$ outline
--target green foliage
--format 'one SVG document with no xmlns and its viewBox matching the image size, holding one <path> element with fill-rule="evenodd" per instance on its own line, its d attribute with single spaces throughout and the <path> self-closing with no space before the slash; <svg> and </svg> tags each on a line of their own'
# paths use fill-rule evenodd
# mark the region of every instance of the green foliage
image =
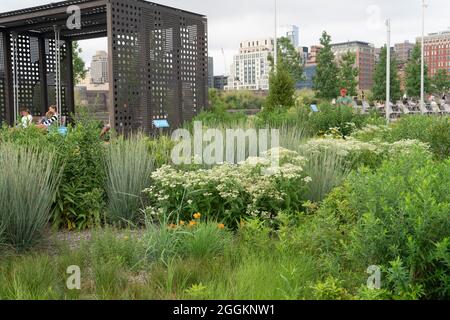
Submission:
<svg viewBox="0 0 450 320">
<path fill-rule="evenodd" d="M 335 57 L 332 51 L 331 46 L 331 37 L 324 31 L 320 40 L 322 47 L 318 54 L 317 61 L 317 72 L 313 80 L 314 84 L 314 88 L 317 97 L 329 100 L 336 98 L 339 94 L 339 83 L 338 78 L 339 70 L 337 65 L 335 61 Z"/>
<path fill-rule="evenodd" d="M 232 239 L 231 233 L 221 226 L 213 222 L 202 222 L 199 218 L 186 222 L 182 220 L 177 220 L 177 224 L 167 224 L 171 220 L 163 217 L 158 225 L 148 222 L 145 238 L 146 250 L 146 255 L 150 260 L 157 261 L 161 261 L 167 265 L 175 258 L 181 258 L 179 257 L 200 259 L 204 258 L 211 259 L 223 254 L 230 244 Z"/>
<path fill-rule="evenodd" d="M 380 101 L 386 101 L 386 84 L 387 72 L 386 68 L 387 62 L 387 51 L 386 46 L 381 49 L 380 58 L 378 63 L 375 68 L 374 75 L 374 85 L 372 89 L 373 99 Z M 398 67 L 396 59 L 392 56 L 391 58 L 390 89 L 391 101 L 396 101 L 400 99 L 402 95 L 401 93 L 399 76 L 398 75 Z"/>
<path fill-rule="evenodd" d="M 75 126 L 69 126 L 67 136 L 60 135 L 54 127 L 48 133 L 34 127 L 23 129 L 11 129 L 5 128 L 0 131 L 0 141 L 9 142 L 19 146 L 33 147 L 44 152 L 54 153 L 59 167 L 63 169 L 61 181 L 54 199 L 52 222 L 57 226 L 71 229 L 85 229 L 99 224 L 102 219 L 102 214 L 104 209 L 105 170 L 103 163 L 104 153 L 104 144 L 100 137 L 101 124 L 93 120 L 91 116 L 83 111 L 75 117 Z"/>
<path fill-rule="evenodd" d="M 317 300 L 350 300 L 351 298 L 350 294 L 347 291 L 342 285 L 342 281 L 338 279 L 332 277 L 328 277 L 325 281 L 319 282 L 313 286 L 314 295 Z"/>
<path fill-rule="evenodd" d="M 302 58 L 300 52 L 294 46 L 289 38 L 285 37 L 281 37 L 277 42 L 278 48 L 278 59 L 277 63 L 283 64 L 295 82 L 303 80 L 304 77 L 303 70 Z M 274 64 L 274 59 L 270 54 L 269 59 L 271 63 L 272 69 Z"/>
<path fill-rule="evenodd" d="M 251 91 L 228 91 L 213 89 L 209 89 L 209 103 L 212 108 L 223 107 L 227 110 L 259 109 L 261 109 L 264 103 L 264 98 L 258 95 Z"/>
<path fill-rule="evenodd" d="M 276 71 L 272 71 L 270 75 L 269 82 L 269 93 L 267 97 L 264 112 L 269 112 L 280 109 L 285 110 L 295 105 L 294 97 L 295 91 L 295 80 L 292 75 L 286 62 L 281 59 L 277 64 Z"/>
<path fill-rule="evenodd" d="M 87 72 L 87 70 L 85 66 L 85 62 L 82 59 L 80 55 L 82 53 L 82 49 L 79 47 L 79 43 L 77 41 L 73 41 L 72 44 L 72 56 L 73 62 L 72 60 L 73 65 L 74 83 L 76 84 L 80 82 L 81 80 L 85 79 Z"/>
<path fill-rule="evenodd" d="M 438 69 L 437 71 L 431 80 L 431 85 L 433 92 L 441 94 L 442 93 L 448 92 L 450 89 L 450 74 L 444 69 Z"/>
<path fill-rule="evenodd" d="M 209 220 L 220 221 L 233 228 L 243 219 L 251 215 L 270 219 L 282 210 L 295 210 L 300 208 L 305 196 L 306 180 L 302 167 L 304 161 L 297 153 L 282 149 L 280 153 L 280 169 L 270 168 L 270 155 L 266 158 L 250 159 L 244 163 L 236 165 L 225 164 L 216 166 L 210 169 L 182 171 L 168 166 L 164 166 L 153 173 L 153 185 L 145 191 L 148 195 L 150 206 L 146 209 L 147 213 L 159 217 L 171 217 L 172 222 L 178 218 L 188 221 L 193 213 L 200 212 Z M 267 170 L 274 170 L 272 175 L 266 174 Z"/>
<path fill-rule="evenodd" d="M 349 173 L 350 169 L 346 161 L 344 156 L 341 155 L 337 149 L 323 149 L 319 150 L 309 150 L 302 155 L 306 157 L 305 173 L 312 179 L 308 186 L 308 190 L 307 199 L 316 202 L 323 200 L 328 193 L 334 188 L 342 184 L 342 183 Z"/>
<path fill-rule="evenodd" d="M 416 44 L 412 52 L 411 57 L 407 64 L 405 71 L 405 84 L 407 95 L 411 97 L 420 97 L 421 83 L 421 44 Z M 430 92 L 430 80 L 428 76 L 428 68 L 425 64 L 424 68 L 425 92 Z"/>
<path fill-rule="evenodd" d="M 242 112 L 238 112 L 232 113 L 228 112 L 226 106 L 222 103 L 217 103 L 211 110 L 203 111 L 194 118 L 194 121 L 201 121 L 204 126 L 215 127 L 221 125 L 233 124 L 238 123 L 246 123 L 247 119 L 246 115 Z M 192 126 L 191 123 L 186 126 Z"/>
<path fill-rule="evenodd" d="M 378 171 L 372 172 L 366 169 L 360 171 L 349 180 L 353 190 L 348 198 L 356 208 L 360 217 L 353 232 L 348 247 L 350 256 L 361 265 L 382 265 L 388 268 L 391 261 L 398 261 L 391 266 L 391 278 L 388 283 L 390 289 L 399 296 L 410 292 L 413 298 L 420 297 L 422 290 L 427 298 L 449 298 L 448 277 L 450 271 L 448 263 L 450 224 L 448 217 L 450 210 L 450 199 L 448 191 L 450 184 L 450 164 L 448 160 L 437 164 L 432 162 L 426 154 L 418 151 L 401 155 L 384 163 Z"/>
<path fill-rule="evenodd" d="M 359 70 L 358 67 L 355 67 L 356 63 L 356 55 L 349 51 L 343 55 L 340 62 L 338 79 L 339 79 L 340 88 L 345 88 L 348 92 L 347 91 L 348 96 L 357 96 L 357 91 Z"/>
<path fill-rule="evenodd" d="M 343 137 L 349 136 L 356 128 L 361 128 L 365 125 L 367 117 L 355 111 L 352 107 L 342 106 L 337 107 L 330 104 L 321 104 L 319 107 L 320 112 L 313 113 L 310 118 L 310 122 L 314 129 L 315 133 L 322 135 L 329 132 L 329 129 L 336 128 Z"/>
<path fill-rule="evenodd" d="M 415 139 L 429 144 L 436 157 L 442 159 L 450 156 L 450 119 L 447 117 L 434 117 L 412 116 L 403 117 L 393 125 L 386 139 L 387 141 L 392 142 L 407 139 Z"/>
<path fill-rule="evenodd" d="M 104 230 L 95 231 L 89 244 L 84 243 L 82 249 L 89 254 L 91 260 L 96 262 L 98 264 L 105 264 L 113 260 L 119 264 L 132 270 L 138 269 L 143 262 L 145 250 L 144 244 L 137 233 L 132 231 L 124 231 L 119 233 L 113 229 L 107 228 Z"/>
<path fill-rule="evenodd" d="M 190 232 L 183 234 L 185 235 L 181 243 L 181 251 L 184 256 L 196 258 L 213 258 L 224 253 L 225 249 L 228 247 L 232 240 L 231 233 L 225 230 L 219 228 L 217 224 L 212 222 L 210 223 L 199 223 L 197 227 L 193 227 Z"/>
<path fill-rule="evenodd" d="M 50 219 L 52 202 L 60 181 L 61 169 L 56 165 L 57 161 L 54 153 L 41 151 L 36 148 L 12 145 L 7 143 L 0 145 L 0 166 L 2 170 L 0 177 L 0 240 L 20 251 L 27 250 L 42 238 L 44 229 Z"/>
<path fill-rule="evenodd" d="M 68 135 L 61 139 L 58 134 L 56 149 L 64 164 L 64 168 L 62 180 L 56 199 L 55 212 L 53 220 L 56 226 L 66 228 L 70 230 L 75 229 L 81 230 L 99 225 L 105 205 L 105 169 L 103 162 L 105 149 L 99 133 L 101 127 L 99 123 L 90 119 L 88 114 L 81 114 L 75 120 L 77 124 L 73 127 L 69 127 Z"/>
<path fill-rule="evenodd" d="M 125 139 L 124 137 L 120 137 L 112 141 L 109 145 L 106 154 L 107 189 L 108 201 L 108 220 L 118 223 L 137 223 L 142 222 L 142 215 L 143 203 L 142 190 L 150 186 L 150 176 L 154 167 L 153 161 L 148 151 L 147 143 L 145 138 L 141 136 L 132 136 Z"/>
</svg>

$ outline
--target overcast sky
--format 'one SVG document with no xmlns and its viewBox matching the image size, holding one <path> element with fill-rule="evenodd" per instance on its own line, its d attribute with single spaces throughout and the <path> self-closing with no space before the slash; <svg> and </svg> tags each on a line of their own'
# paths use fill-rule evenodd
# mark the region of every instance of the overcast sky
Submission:
<svg viewBox="0 0 450 320">
<path fill-rule="evenodd" d="M 304 46 L 309 46 L 318 43 L 321 34 L 324 29 L 332 36 L 333 42 L 340 42 L 356 40 L 365 41 L 381 46 L 385 43 L 386 35 L 384 21 L 387 17 L 391 17 L 392 35 L 393 43 L 407 40 L 414 41 L 421 32 L 421 0 L 301 0 L 278 0 L 278 13 L 279 25 L 288 24 L 298 25 L 300 29 L 300 43 Z M 274 33 L 274 0 L 163 0 L 154 2 L 204 14 L 208 17 L 209 33 L 209 52 L 215 61 L 215 74 L 223 74 L 226 66 L 227 73 L 232 60 L 233 54 L 237 53 L 239 43 L 244 40 L 271 37 Z M 426 33 L 448 30 L 450 26 L 450 0 L 427 0 L 428 4 L 426 26 Z M 3 12 L 58 1 L 44 0 L 23 0 L 9 1 L 1 0 L 0 11 Z M 88 62 L 97 49 L 106 49 L 106 40 L 97 40 L 83 41 L 82 46 L 84 51 L 83 56 Z M 222 47 L 225 52 L 225 60 L 222 54 Z"/>
</svg>

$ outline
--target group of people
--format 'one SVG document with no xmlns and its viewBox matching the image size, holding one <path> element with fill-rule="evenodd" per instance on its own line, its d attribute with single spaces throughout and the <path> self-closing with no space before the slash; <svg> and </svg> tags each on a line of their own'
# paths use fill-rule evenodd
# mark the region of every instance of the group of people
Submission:
<svg viewBox="0 0 450 320">
<path fill-rule="evenodd" d="M 36 126 L 37 128 L 42 129 L 47 129 L 53 124 L 58 122 L 59 116 L 57 112 L 56 106 L 51 105 L 53 106 L 50 106 L 45 116 L 40 120 Z M 20 126 L 23 128 L 27 128 L 33 125 L 33 117 L 29 109 L 24 107 L 21 111 L 21 117 Z"/>
</svg>

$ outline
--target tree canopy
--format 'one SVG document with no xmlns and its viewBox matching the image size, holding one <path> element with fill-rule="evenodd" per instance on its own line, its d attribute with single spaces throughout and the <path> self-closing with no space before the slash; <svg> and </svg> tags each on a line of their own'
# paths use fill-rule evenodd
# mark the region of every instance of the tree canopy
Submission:
<svg viewBox="0 0 450 320">
<path fill-rule="evenodd" d="M 372 91 L 374 100 L 386 101 L 386 76 L 387 72 L 386 68 L 387 62 L 387 50 L 385 45 L 381 50 L 380 56 L 380 60 L 375 68 L 374 75 L 374 85 Z M 391 100 L 394 101 L 398 100 L 402 97 L 400 86 L 400 81 L 398 73 L 398 66 L 395 57 L 392 57 L 390 64 L 391 68 L 390 79 L 390 88 Z"/>
<path fill-rule="evenodd" d="M 318 98 L 331 99 L 336 98 L 339 94 L 339 83 L 338 78 L 339 70 L 337 65 L 335 61 L 335 57 L 332 51 L 331 46 L 331 37 L 324 31 L 320 40 L 322 47 L 318 54 L 317 61 L 317 69 L 316 74 L 313 79 L 314 89 Z"/>
</svg>

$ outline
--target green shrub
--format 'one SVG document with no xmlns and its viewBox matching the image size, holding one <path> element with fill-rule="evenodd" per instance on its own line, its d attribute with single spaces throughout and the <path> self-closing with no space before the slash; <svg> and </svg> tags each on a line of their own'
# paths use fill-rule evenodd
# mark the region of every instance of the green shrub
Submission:
<svg viewBox="0 0 450 320">
<path fill-rule="evenodd" d="M 59 158 L 64 162 L 64 170 L 61 184 L 56 198 L 55 211 L 53 221 L 56 226 L 66 228 L 70 230 L 77 229 L 84 229 L 98 225 L 101 219 L 101 212 L 103 212 L 105 204 L 105 169 L 103 164 L 104 152 L 104 144 L 100 138 L 98 123 L 87 119 L 79 119 L 75 127 L 70 127 L 67 136 L 62 139 L 56 134 L 57 142 L 55 145 Z M 50 136 L 49 143 L 52 143 Z"/>
<path fill-rule="evenodd" d="M 417 151 L 401 155 L 384 163 L 378 171 L 372 172 L 366 169 L 351 177 L 349 182 L 352 190 L 348 199 L 356 209 L 360 217 L 353 232 L 348 248 L 350 256 L 361 265 L 380 265 L 388 267 L 390 262 L 400 260 L 407 271 L 408 282 L 415 293 L 418 285 L 423 289 L 426 298 L 449 298 L 448 286 L 450 274 L 450 266 L 448 262 L 450 230 L 449 214 L 450 210 L 450 160 L 436 164 L 431 161 L 429 154 Z M 399 288 L 391 287 L 393 292 L 400 292 Z"/>
<path fill-rule="evenodd" d="M 85 229 L 99 224 L 104 207 L 105 171 L 102 163 L 104 148 L 103 142 L 100 138 L 100 123 L 93 120 L 85 113 L 75 118 L 76 126 L 69 126 L 67 136 L 62 136 L 56 131 L 45 132 L 35 127 L 24 129 L 13 129 L 3 128 L 0 132 L 0 141 L 12 143 L 21 146 L 30 146 L 43 152 L 53 152 L 63 170 L 61 182 L 54 200 L 52 221 L 56 226 L 71 229 Z"/>
<path fill-rule="evenodd" d="M 262 97 L 257 95 L 251 91 L 221 91 L 214 89 L 209 89 L 209 102 L 212 107 L 224 106 L 226 110 L 235 109 L 261 109 L 265 99 Z"/>
<path fill-rule="evenodd" d="M 0 232 L 0 237 L 8 244 L 19 250 L 26 250 L 39 241 L 46 226 L 51 216 L 51 207 L 61 176 L 61 170 L 57 165 L 54 153 L 41 151 L 35 148 L 22 146 L 17 146 L 7 143 L 0 145 L 0 167 L 2 171 L 0 178 Z"/>
<path fill-rule="evenodd" d="M 146 141 L 142 136 L 128 137 L 127 139 L 120 137 L 112 141 L 108 147 L 106 155 L 107 184 L 108 206 L 108 219 L 113 222 L 124 223 L 138 223 L 143 221 L 142 216 L 143 203 L 142 190 L 150 185 L 150 177 L 153 170 L 153 161 L 148 152 Z"/>
<path fill-rule="evenodd" d="M 319 134 L 326 134 L 330 129 L 334 128 L 344 137 L 348 136 L 357 128 L 362 128 L 365 124 L 367 120 L 367 116 L 354 111 L 353 107 L 341 106 L 335 106 L 328 104 L 322 104 L 318 106 L 320 112 L 313 113 L 310 118 L 310 120 L 315 132 Z"/>
<path fill-rule="evenodd" d="M 428 144 L 437 159 L 443 159 L 450 156 L 450 117 L 437 117 L 429 116 L 415 115 L 413 116 L 406 116 L 393 123 L 388 127 L 385 125 L 369 125 L 361 130 L 354 132 L 353 137 L 366 142 L 377 140 L 392 143 L 403 140 L 416 140 Z"/>
</svg>

